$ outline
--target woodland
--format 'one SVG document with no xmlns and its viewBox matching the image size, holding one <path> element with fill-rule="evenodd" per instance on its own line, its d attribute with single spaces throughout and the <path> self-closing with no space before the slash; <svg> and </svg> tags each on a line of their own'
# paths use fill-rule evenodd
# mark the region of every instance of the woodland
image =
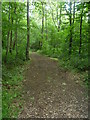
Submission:
<svg viewBox="0 0 90 120">
<path fill-rule="evenodd" d="M 51 1 L 45 0 L 35 0 L 28 0 L 25 2 L 2 2 L 2 86 L 3 84 L 2 91 L 2 114 L 3 118 L 17 117 L 20 111 L 24 110 L 23 105 L 22 91 L 24 76 L 23 75 L 26 70 L 32 64 L 28 71 L 30 71 L 27 76 L 30 74 L 34 75 L 35 71 L 37 70 L 37 68 L 33 70 L 31 67 L 33 67 L 36 62 L 36 65 L 41 66 L 40 69 L 38 67 L 38 71 L 43 67 L 42 71 L 41 69 L 41 74 L 43 74 L 43 72 L 42 72 L 47 65 L 47 67 L 49 66 L 51 62 L 58 61 L 58 68 L 65 72 L 61 73 L 63 74 L 67 71 L 70 71 L 81 76 L 81 81 L 83 82 L 85 89 L 87 89 L 89 84 L 88 81 L 88 68 L 89 70 L 88 61 L 88 47 L 89 41 L 90 15 L 89 11 L 90 7 L 90 2 L 83 2 L 71 1 L 65 2 L 50 0 Z M 53 73 L 55 72 L 56 68 L 52 67 L 50 71 Z M 50 81 L 53 76 L 52 74 L 51 78 L 49 76 L 48 79 Z M 55 66 L 57 65 L 53 63 L 50 67 Z M 31 101 L 34 101 L 35 98 L 31 97 Z M 52 61 L 49 61 L 48 58 L 52 58 Z M 48 73 L 49 71 L 49 67 L 47 71 Z M 43 75 L 41 79 L 44 79 Z M 42 59 L 42 62 L 39 60 Z M 37 88 L 36 92 L 39 89 Z M 42 57 L 46 57 L 45 59 Z M 27 79 L 29 80 L 29 76 Z M 39 82 L 39 78 L 38 76 L 38 80 Z M 55 78 L 56 80 L 57 82 L 57 78 Z M 77 83 L 79 85 L 78 80 Z M 71 82 L 73 85 L 75 84 Z M 44 87 L 43 82 L 42 85 Z M 36 56 L 39 55 L 41 56 Z M 50 62 L 49 64 L 47 63 Z M 67 81 L 67 76 L 66 79 Z"/>
</svg>

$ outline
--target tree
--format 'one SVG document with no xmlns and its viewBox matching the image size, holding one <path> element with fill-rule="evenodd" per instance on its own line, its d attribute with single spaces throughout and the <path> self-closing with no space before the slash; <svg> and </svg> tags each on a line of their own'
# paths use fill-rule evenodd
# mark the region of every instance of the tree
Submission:
<svg viewBox="0 0 90 120">
<path fill-rule="evenodd" d="M 55 24 L 54 12 L 53 8 L 52 8 L 50 4 L 51 13 L 52 19 L 52 20 L 56 29 L 57 29 L 56 22 Z"/>
<path fill-rule="evenodd" d="M 14 8 L 15 20 L 15 35 L 13 45 L 13 51 L 15 48 L 16 45 L 16 50 L 17 48 L 17 15 L 16 10 L 17 6 L 16 8 L 16 3 L 15 1 Z M 16 57 L 17 55 L 17 50 L 16 51 Z"/>
<path fill-rule="evenodd" d="M 69 55 L 71 55 L 72 45 L 72 12 L 71 14 L 72 6 L 72 2 L 70 2 L 70 13 L 69 17 L 70 23 L 70 36 L 69 49 Z"/>
<path fill-rule="evenodd" d="M 74 2 L 73 13 L 73 23 L 74 25 L 75 13 L 75 0 Z"/>
<path fill-rule="evenodd" d="M 47 5 L 46 3 L 45 15 L 45 25 L 46 37 L 46 41 L 48 39 L 48 35 L 47 26 L 47 11 L 48 13 L 47 9 Z"/>
<path fill-rule="evenodd" d="M 10 32 L 10 48 L 9 48 L 9 52 L 12 54 L 12 27 L 11 27 L 11 32 Z M 11 26 L 13 26 L 13 17 L 12 14 L 11 14 Z M 12 8 L 12 4 L 11 4 L 11 8 Z M 12 9 L 11 10 L 12 11 Z M 13 13 L 11 12 L 11 13 Z"/>
<path fill-rule="evenodd" d="M 85 60 L 87 60 L 82 56 L 87 56 L 88 52 L 87 48 L 88 42 L 88 30 L 87 32 L 88 26 L 88 19 L 87 13 L 88 15 L 88 10 L 87 3 L 84 4 L 84 7 L 81 2 L 66 2 L 60 3 L 59 1 L 51 2 L 46 2 L 46 0 L 39 1 L 33 2 L 32 6 L 28 0 L 27 3 L 28 4 L 15 2 L 8 4 L 10 3 L 2 3 L 2 35 L 3 45 L 2 43 L 3 49 L 3 54 L 4 58 L 10 59 L 15 58 L 25 59 L 29 60 L 29 45 L 32 49 L 37 50 L 41 50 L 47 55 L 61 58 L 65 58 L 64 60 L 71 58 L 70 62 L 76 58 L 76 59 L 77 66 L 76 64 L 77 67 L 79 63 L 77 60 L 82 60 L 77 56 L 79 56 Z M 31 14 L 29 10 L 30 5 L 31 7 Z M 32 15 L 29 18 L 29 13 Z M 25 19 L 26 17 L 26 13 L 27 15 L 27 19 Z M 9 54 L 9 52 L 11 53 L 13 54 Z"/>
<path fill-rule="evenodd" d="M 58 26 L 58 20 L 59 16 L 58 18 L 59 14 L 58 12 L 59 6 L 58 8 L 58 3 L 57 1 L 57 6 L 56 10 L 57 18 L 56 16 L 57 20 L 57 28 Z"/>
<path fill-rule="evenodd" d="M 29 40 L 30 42 L 29 38 L 30 40 L 30 36 L 29 23 L 29 0 L 27 0 L 27 40 L 26 53 L 26 60 L 29 60 Z"/>
<path fill-rule="evenodd" d="M 80 4 L 82 5 L 82 9 L 80 17 L 80 43 L 79 50 L 79 54 L 81 54 L 81 50 L 82 42 L 82 23 L 83 11 L 84 3 Z"/>
<path fill-rule="evenodd" d="M 41 41 L 40 46 L 42 46 L 43 39 L 44 27 L 44 2 L 41 2 L 42 6 L 42 32 L 41 30 L 42 36 L 42 43 Z"/>
<path fill-rule="evenodd" d="M 7 42 L 6 51 L 5 62 L 7 62 L 7 59 L 9 47 L 9 40 L 10 30 L 10 26 L 8 31 L 7 38 Z M 10 25 L 10 1 L 9 4 L 9 13 L 8 22 Z"/>
<path fill-rule="evenodd" d="M 58 33 L 60 31 L 61 19 L 61 18 L 62 6 L 60 2 L 60 9 L 59 18 L 58 29 Z"/>
<path fill-rule="evenodd" d="M 17 41 L 17 18 L 16 5 L 16 1 L 15 3 L 15 12 L 16 20 L 14 21 L 16 21 L 15 25 L 16 23 L 15 32 L 15 36 L 16 48 L 16 59 L 18 54 Z"/>
</svg>

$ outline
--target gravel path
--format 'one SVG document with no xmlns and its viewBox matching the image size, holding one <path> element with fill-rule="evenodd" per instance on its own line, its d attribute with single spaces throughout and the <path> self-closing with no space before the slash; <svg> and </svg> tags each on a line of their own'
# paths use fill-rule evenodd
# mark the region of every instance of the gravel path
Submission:
<svg viewBox="0 0 90 120">
<path fill-rule="evenodd" d="M 78 75 L 74 75 L 68 71 L 61 69 L 60 68 L 58 64 L 58 61 L 51 59 L 50 58 L 45 56 L 39 55 L 36 53 L 32 53 L 31 56 L 31 62 L 27 69 L 25 73 L 26 78 L 23 83 L 23 97 L 24 101 L 23 106 L 24 107 L 23 111 L 19 114 L 19 118 L 87 118 L 88 116 L 88 101 L 86 96 L 87 92 L 87 90 L 82 86 L 79 78 Z"/>
</svg>

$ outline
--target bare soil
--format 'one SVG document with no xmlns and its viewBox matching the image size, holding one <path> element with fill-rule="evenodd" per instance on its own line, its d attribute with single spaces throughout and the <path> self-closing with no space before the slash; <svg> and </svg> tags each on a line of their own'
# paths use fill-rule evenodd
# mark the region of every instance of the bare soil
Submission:
<svg viewBox="0 0 90 120">
<path fill-rule="evenodd" d="M 86 88 L 81 84 L 81 81 L 79 76 L 72 73 L 68 71 L 64 70 L 59 66 L 58 61 L 51 59 L 50 58 L 36 53 L 32 53 L 31 56 L 30 66 L 29 64 L 25 72 L 25 79 L 23 82 L 23 100 L 24 98 L 23 108 L 22 112 L 19 114 L 19 118 L 88 118 L 88 105 L 87 92 Z"/>
</svg>

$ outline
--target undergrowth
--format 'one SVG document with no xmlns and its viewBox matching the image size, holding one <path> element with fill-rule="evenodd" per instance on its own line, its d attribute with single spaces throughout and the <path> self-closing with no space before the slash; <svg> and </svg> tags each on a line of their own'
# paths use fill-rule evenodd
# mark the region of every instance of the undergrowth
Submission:
<svg viewBox="0 0 90 120">
<path fill-rule="evenodd" d="M 2 118 L 9 118 L 14 117 L 12 118 L 17 118 L 18 114 L 20 111 L 20 110 L 24 109 L 22 107 L 22 99 L 21 92 L 22 92 L 21 90 L 22 86 L 23 74 L 24 68 L 26 63 L 23 61 L 19 59 L 18 60 L 8 61 L 8 64 L 4 64 L 3 62 L 2 69 L 2 86 L 3 84 L 2 91 Z"/>
<path fill-rule="evenodd" d="M 40 54 L 43 54 L 49 57 L 56 58 L 60 61 L 59 62 L 60 68 L 61 66 L 64 70 L 68 70 L 71 71 L 75 73 L 78 73 L 82 76 L 80 77 L 84 80 L 82 80 L 86 87 L 86 88 L 90 88 L 89 80 L 87 79 L 89 79 L 88 76 L 88 68 L 89 70 L 88 63 L 88 59 L 84 59 L 79 57 L 80 56 L 73 57 L 75 56 L 69 56 L 72 58 L 68 59 L 70 58 L 65 56 L 63 57 L 62 55 L 62 57 L 54 53 L 50 54 L 52 55 L 48 54 L 46 54 L 48 53 L 42 50 L 44 49 L 36 51 Z"/>
</svg>

